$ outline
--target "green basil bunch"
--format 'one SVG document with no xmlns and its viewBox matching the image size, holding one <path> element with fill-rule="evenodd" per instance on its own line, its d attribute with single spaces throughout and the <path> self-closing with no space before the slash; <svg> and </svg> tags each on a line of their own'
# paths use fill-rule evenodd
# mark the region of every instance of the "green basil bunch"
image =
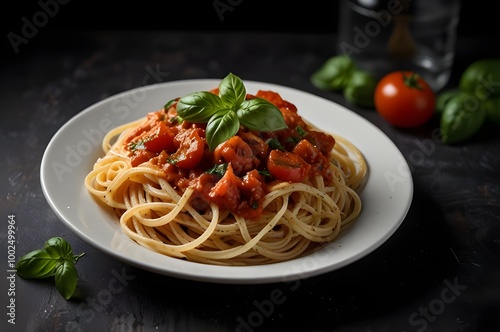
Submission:
<svg viewBox="0 0 500 332">
<path fill-rule="evenodd" d="M 219 94 L 216 95 L 207 91 L 201 91 L 190 94 L 180 98 L 177 104 L 177 113 L 184 120 L 195 123 L 207 123 L 206 132 L 206 139 L 210 150 L 213 151 L 216 146 L 235 135 L 238 131 L 241 124 L 250 130 L 265 131 L 274 131 L 288 128 L 281 112 L 277 107 L 265 99 L 257 98 L 246 100 L 246 89 L 241 79 L 230 72 L 219 84 Z"/>
<path fill-rule="evenodd" d="M 21 277 L 27 279 L 40 279 L 54 276 L 56 287 L 61 295 L 66 299 L 71 298 L 75 291 L 78 279 L 78 274 L 75 265 L 84 254 L 74 255 L 71 247 L 67 241 L 60 237 L 54 237 L 46 241 L 42 249 L 31 251 L 20 258 L 16 265 L 17 274 Z"/>
<path fill-rule="evenodd" d="M 462 94 L 459 94 L 449 100 L 445 107 L 440 120 L 441 133 L 443 142 L 451 144 L 461 142 L 471 137 L 480 129 L 484 122 L 486 113 L 484 108 L 470 95 L 467 92 Z"/>
<path fill-rule="evenodd" d="M 357 69 L 355 64 L 350 57 L 343 55 L 338 55 L 330 58 L 316 71 L 311 76 L 311 82 L 320 89 L 330 91 L 342 91 L 345 99 L 351 104 L 363 107 L 374 107 L 374 94 L 377 82 L 375 76 L 371 73 Z"/>
<path fill-rule="evenodd" d="M 442 92 L 437 96 L 436 111 L 440 116 L 440 124 L 441 134 L 444 142 L 450 144 L 462 142 L 474 136 L 482 127 L 484 122 L 489 121 L 500 124 L 500 59 L 480 59 L 470 64 L 461 75 L 458 88 L 453 88 Z"/>
<path fill-rule="evenodd" d="M 342 90 L 345 88 L 350 77 L 356 69 L 354 63 L 350 57 L 342 55 L 330 57 L 317 71 L 312 74 L 311 81 L 315 86 L 323 90 L 329 90 L 333 91 Z"/>
</svg>

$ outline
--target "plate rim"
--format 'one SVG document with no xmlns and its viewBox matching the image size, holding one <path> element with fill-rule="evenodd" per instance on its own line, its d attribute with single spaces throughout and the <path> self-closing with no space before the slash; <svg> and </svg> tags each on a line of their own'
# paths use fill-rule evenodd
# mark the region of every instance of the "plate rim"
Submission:
<svg viewBox="0 0 500 332">
<path fill-rule="evenodd" d="M 188 79 L 158 83 L 146 86 L 133 88 L 107 97 L 81 110 L 65 122 L 52 136 L 44 150 L 40 166 L 40 181 L 43 194 L 50 207 L 60 221 L 82 240 L 88 244 L 112 257 L 132 266 L 155 273 L 188 280 L 229 284 L 258 284 L 280 282 L 287 280 L 302 279 L 334 271 L 353 263 L 368 255 L 384 244 L 399 228 L 405 219 L 412 204 L 414 192 L 414 185 L 409 166 L 402 153 L 393 141 L 378 127 L 357 113 L 342 105 L 328 99 L 300 89 L 279 84 L 250 80 L 243 80 L 245 85 L 264 86 L 281 90 L 285 90 L 335 106 L 343 112 L 347 112 L 357 120 L 368 126 L 388 142 L 400 158 L 404 168 L 408 170 L 407 185 L 406 191 L 409 196 L 404 209 L 400 211 L 400 219 L 394 223 L 391 229 L 370 246 L 332 266 L 330 265 L 304 272 L 287 275 L 281 274 L 274 274 L 255 278 L 250 276 L 244 277 L 243 274 L 231 275 L 229 272 L 250 270 L 248 272 L 265 270 L 270 266 L 280 268 L 308 258 L 308 256 L 285 262 L 280 262 L 266 265 L 248 266 L 225 266 L 213 265 L 183 261 L 193 266 L 196 272 L 201 265 L 202 270 L 219 270 L 218 275 L 201 275 L 195 272 L 166 270 L 163 268 L 126 257 L 91 238 L 88 234 L 83 233 L 73 222 L 67 219 L 55 201 L 45 174 L 49 169 L 49 154 L 66 130 L 83 118 L 102 106 L 118 98 L 131 94 L 140 89 L 167 89 L 172 86 L 204 84 L 218 84 L 221 79 L 207 78 L 200 79 Z M 148 250 L 151 255 L 163 255 Z M 175 258 L 165 257 L 169 260 L 180 260 Z M 141 248 L 138 244 L 134 244 Z"/>
</svg>

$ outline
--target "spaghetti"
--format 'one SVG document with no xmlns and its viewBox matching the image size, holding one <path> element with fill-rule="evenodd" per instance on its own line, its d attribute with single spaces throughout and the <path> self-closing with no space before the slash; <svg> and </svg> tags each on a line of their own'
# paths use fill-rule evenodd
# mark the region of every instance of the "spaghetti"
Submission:
<svg viewBox="0 0 500 332">
<path fill-rule="evenodd" d="M 97 160 L 85 180 L 85 186 L 94 197 L 114 210 L 123 232 L 141 246 L 165 255 L 195 262 L 220 265 L 249 265 L 266 264 L 289 260 L 306 254 L 323 244 L 331 243 L 360 214 L 362 203 L 358 193 L 366 175 L 367 167 L 363 156 L 357 147 L 344 138 L 324 133 L 300 117 L 295 105 L 282 99 L 280 95 L 271 91 L 258 91 L 255 96 L 247 95 L 246 99 L 258 97 L 269 101 L 281 111 L 288 128 L 274 132 L 261 132 L 240 127 L 237 134 L 210 151 L 206 142 L 206 125 L 182 121 L 176 111 L 176 101 L 142 118 L 113 129 L 104 137 L 102 145 L 105 155 Z"/>
</svg>

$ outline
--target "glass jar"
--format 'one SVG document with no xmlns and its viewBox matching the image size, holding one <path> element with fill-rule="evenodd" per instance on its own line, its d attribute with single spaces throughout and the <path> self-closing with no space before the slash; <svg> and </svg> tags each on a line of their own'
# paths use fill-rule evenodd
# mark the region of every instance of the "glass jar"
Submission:
<svg viewBox="0 0 500 332">
<path fill-rule="evenodd" d="M 420 74 L 436 92 L 444 87 L 449 80 L 454 59 L 457 27 L 459 19 L 461 5 L 459 0 L 340 0 L 338 37 L 338 52 L 351 57 L 358 68 L 372 72 L 379 78 L 392 71 L 399 70 L 411 70 Z"/>
</svg>

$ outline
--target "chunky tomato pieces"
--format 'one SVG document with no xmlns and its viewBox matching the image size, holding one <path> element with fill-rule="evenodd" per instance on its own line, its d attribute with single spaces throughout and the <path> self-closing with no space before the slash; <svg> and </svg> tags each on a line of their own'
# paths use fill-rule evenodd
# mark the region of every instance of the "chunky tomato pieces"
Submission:
<svg viewBox="0 0 500 332">
<path fill-rule="evenodd" d="M 300 182 L 304 180 L 308 174 L 311 166 L 307 163 L 302 158 L 295 154 L 290 152 L 277 150 L 272 150 L 269 155 L 267 162 L 267 166 L 268 170 L 272 176 L 282 181 L 293 182 Z"/>
<path fill-rule="evenodd" d="M 175 137 L 174 142 L 177 149 L 171 156 L 169 161 L 176 166 L 182 169 L 191 169 L 197 166 L 203 157 L 204 149 L 204 140 L 201 138 L 204 134 L 204 130 L 197 128 L 190 128 L 180 133 Z"/>
<path fill-rule="evenodd" d="M 161 121 L 162 118 L 158 111 L 148 115 L 147 120 L 144 124 L 133 130 L 129 135 L 125 141 L 128 145 L 127 146 L 131 153 L 132 166 L 137 166 L 142 163 L 146 162 L 164 150 L 169 150 L 172 146 L 177 130 L 166 125 L 165 122 Z"/>
<path fill-rule="evenodd" d="M 176 121 L 175 103 L 166 109 L 148 114 L 145 122 L 130 132 L 124 141 L 133 167 L 148 162 L 162 170 L 167 181 L 175 188 L 183 190 L 190 186 L 195 192 L 190 204 L 201 212 L 209 208 L 209 203 L 213 203 L 236 214 L 249 219 L 258 217 L 262 211 L 262 201 L 268 190 L 268 185 L 277 181 L 300 182 L 317 175 L 323 176 L 327 182 L 332 178 L 329 168 L 329 155 L 335 144 L 335 140 L 331 135 L 311 129 L 298 113 L 296 106 L 282 99 L 278 93 L 271 91 L 258 91 L 256 95 L 247 95 L 247 99 L 259 97 L 267 100 L 279 108 L 283 115 L 288 128 L 273 132 L 259 132 L 241 127 L 237 134 L 219 145 L 213 151 L 209 151 L 205 136 L 206 124 L 199 124 Z M 217 88 L 210 91 L 217 94 Z"/>
<path fill-rule="evenodd" d="M 173 140 L 175 136 L 174 132 L 163 122 L 157 122 L 157 124 L 152 127 L 148 133 L 148 135 L 144 142 L 145 149 L 153 152 L 158 153 L 164 150 L 168 150 L 172 146 Z"/>
</svg>

